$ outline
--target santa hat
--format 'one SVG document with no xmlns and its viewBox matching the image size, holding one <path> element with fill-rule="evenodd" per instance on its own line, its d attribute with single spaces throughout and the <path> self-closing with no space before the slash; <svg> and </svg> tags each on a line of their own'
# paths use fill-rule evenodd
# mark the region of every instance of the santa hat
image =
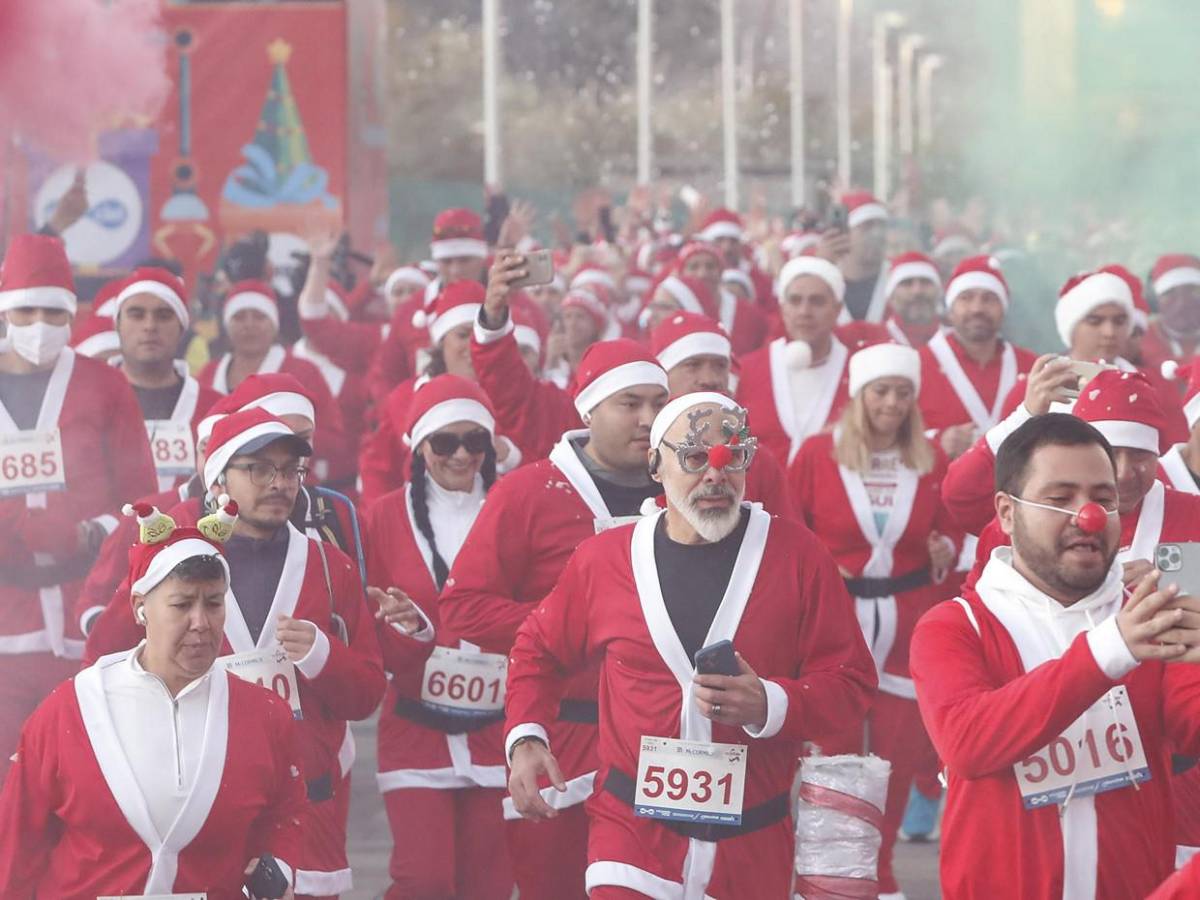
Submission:
<svg viewBox="0 0 1200 900">
<path fill-rule="evenodd" d="M 1088 422 L 1101 432 L 1111 446 L 1145 450 L 1161 455 L 1169 449 L 1168 422 L 1155 388 L 1142 372 L 1105 369 L 1089 381 L 1073 408 L 1074 415 Z"/>
<path fill-rule="evenodd" d="M 1099 271 L 1112 273 L 1121 278 L 1129 287 L 1132 298 L 1134 310 L 1132 316 L 1133 325 L 1144 333 L 1148 330 L 1151 311 L 1142 286 L 1140 279 L 1124 266 L 1119 264 L 1111 264 L 1101 268 Z"/>
<path fill-rule="evenodd" d="M 591 291 L 579 289 L 571 289 L 560 303 L 560 310 L 574 308 L 582 310 L 591 317 L 595 325 L 597 334 L 604 334 L 609 322 L 608 310 L 604 303 Z"/>
<path fill-rule="evenodd" d="M 71 270 L 62 239 L 45 235 L 24 233 L 12 237 L 0 269 L 0 312 L 25 307 L 63 310 L 74 316 L 78 307 Z"/>
<path fill-rule="evenodd" d="M 416 447 L 427 437 L 440 429 L 456 422 L 468 421 L 480 425 L 491 434 L 495 434 L 495 413 L 490 400 L 479 386 L 459 376 L 444 374 L 435 377 L 426 382 L 415 391 L 409 404 L 407 426 L 403 439 L 407 446 Z"/>
<path fill-rule="evenodd" d="M 660 281 L 659 286 L 677 302 L 681 310 L 695 314 L 708 315 L 715 310 L 715 302 L 708 284 L 694 278 L 671 274 Z"/>
<path fill-rule="evenodd" d="M 945 297 L 945 304 L 948 310 L 960 295 L 967 290 L 988 290 L 998 295 L 1004 308 L 1009 306 L 1009 289 L 999 262 L 994 256 L 978 255 L 962 259 L 955 267 L 946 288 Z"/>
<path fill-rule="evenodd" d="M 471 257 L 486 258 L 488 254 L 483 228 L 483 222 L 479 215 L 471 210 L 463 208 L 452 208 L 440 212 L 434 221 L 431 244 L 431 256 L 434 261 L 459 257 Z"/>
<path fill-rule="evenodd" d="M 121 285 L 114 302 L 113 318 L 118 317 L 121 306 L 132 297 L 141 294 L 149 294 L 165 302 L 181 323 L 182 328 L 187 329 L 189 324 L 189 314 L 185 298 L 186 290 L 181 279 L 169 270 L 159 267 L 144 267 L 135 269 Z"/>
<path fill-rule="evenodd" d="M 254 310 L 269 318 L 278 330 L 279 324 L 279 313 L 278 302 L 274 290 L 265 282 L 253 280 L 243 280 L 232 285 L 225 299 L 222 315 L 223 324 L 228 327 L 233 317 L 238 313 L 245 310 Z"/>
<path fill-rule="evenodd" d="M 419 328 L 428 325 L 431 343 L 436 346 L 449 331 L 463 324 L 473 324 L 477 319 L 487 292 L 481 283 L 471 280 L 462 280 L 444 287 L 437 296 L 433 304 L 431 314 L 421 309 L 415 313 L 412 320 L 414 325 Z"/>
<path fill-rule="evenodd" d="M 798 277 L 808 275 L 817 277 L 828 285 L 839 303 L 843 301 L 845 292 L 845 279 L 838 267 L 826 259 L 813 255 L 801 255 L 784 264 L 777 279 L 776 292 L 779 302 L 783 302 L 787 287 Z"/>
<path fill-rule="evenodd" d="M 739 241 L 745 241 L 744 227 L 741 217 L 735 212 L 726 208 L 718 208 L 710 213 L 704 221 L 701 229 L 696 236 L 701 240 L 711 243 L 719 238 L 733 238 Z"/>
<path fill-rule="evenodd" d="M 570 281 L 569 287 L 573 289 L 597 285 L 601 286 L 610 292 L 615 293 L 619 290 L 617 282 L 608 271 L 597 265 L 586 265 L 580 269 Z"/>
<path fill-rule="evenodd" d="M 869 192 L 863 191 L 855 191 L 844 194 L 841 199 L 841 203 L 846 207 L 848 215 L 847 220 L 848 226 L 852 228 L 871 221 L 888 219 L 888 212 L 886 206 Z"/>
<path fill-rule="evenodd" d="M 316 425 L 315 403 L 311 394 L 294 375 L 278 372 L 274 373 L 256 373 L 246 377 L 228 397 L 231 412 L 260 408 L 274 416 L 297 415 L 308 419 Z"/>
<path fill-rule="evenodd" d="M 940 274 L 931 258 L 923 253 L 913 251 L 900 254 L 892 259 L 885 285 L 885 296 L 890 297 L 902 281 L 913 278 L 922 278 L 932 281 L 940 290 L 942 286 Z"/>
<path fill-rule="evenodd" d="M 728 268 L 723 270 L 721 277 L 721 284 L 736 284 L 742 287 L 747 293 L 750 300 L 754 301 L 756 293 L 753 281 L 748 273 L 740 269 L 734 268 Z"/>
<path fill-rule="evenodd" d="M 1174 288 L 1185 285 L 1200 285 L 1200 258 L 1189 254 L 1166 254 L 1158 258 L 1150 272 L 1150 281 L 1157 297 Z"/>
<path fill-rule="evenodd" d="M 849 361 L 849 395 L 855 398 L 867 384 L 878 379 L 888 377 L 900 377 L 911 381 L 915 393 L 920 390 L 921 378 L 920 355 L 916 349 L 903 345 L 888 343 L 871 345 L 851 354 Z"/>
<path fill-rule="evenodd" d="M 103 354 L 120 352 L 120 338 L 115 330 L 113 320 L 106 316 L 93 314 L 76 323 L 72 331 L 71 345 L 78 354 L 92 358 L 96 358 Z"/>
<path fill-rule="evenodd" d="M 414 290 L 424 289 L 430 282 L 431 278 L 417 266 L 410 265 L 400 267 L 392 271 L 388 276 L 383 285 L 383 293 L 385 297 L 390 299 L 397 287 L 405 287 L 405 295 Z"/>
<path fill-rule="evenodd" d="M 1168 360 L 1161 364 L 1161 374 L 1169 381 L 1187 381 L 1183 411 L 1190 430 L 1200 419 L 1200 367 L 1194 361 L 1185 365 L 1180 365 L 1174 360 Z"/>
<path fill-rule="evenodd" d="M 1128 285 L 1120 276 L 1107 271 L 1084 272 L 1071 278 L 1062 286 L 1055 309 L 1055 320 L 1060 339 L 1068 349 L 1072 344 L 1072 335 L 1075 327 L 1095 309 L 1104 304 L 1115 303 L 1123 307 L 1131 319 L 1134 312 L 1132 293 Z"/>
<path fill-rule="evenodd" d="M 667 389 L 667 373 L 645 347 L 631 339 L 618 339 L 594 343 L 584 353 L 575 376 L 575 406 L 579 414 L 586 421 L 592 410 L 608 397 L 634 386 L 651 385 Z"/>
<path fill-rule="evenodd" d="M 625 276 L 624 283 L 625 292 L 632 297 L 643 298 L 649 293 L 653 285 L 654 279 L 649 273 L 638 269 L 630 269 Z"/>
<path fill-rule="evenodd" d="M 973 254 L 976 250 L 977 244 L 975 239 L 963 226 L 951 226 L 935 234 L 933 247 L 931 253 L 934 257 L 955 254 Z"/>
<path fill-rule="evenodd" d="M 724 266 L 717 249 L 712 245 L 701 241 L 691 241 L 683 246 L 675 260 L 673 267 L 674 272 L 681 273 L 686 263 L 697 255 L 706 254 L 712 256 L 719 266 Z"/>
<path fill-rule="evenodd" d="M 543 346 L 543 337 L 539 324 L 528 308 L 522 305 L 510 305 L 509 312 L 514 326 L 513 331 L 514 338 L 519 347 L 532 349 L 540 354 Z"/>
<path fill-rule="evenodd" d="M 124 514 L 136 516 L 139 524 L 139 540 L 129 549 L 130 592 L 145 596 L 166 579 L 177 566 L 189 559 L 200 557 L 213 557 L 221 563 L 227 584 L 230 577 L 229 568 L 222 551 L 221 544 L 232 531 L 232 524 L 237 521 L 237 505 L 224 497 L 223 508 L 213 515 L 200 520 L 196 527 L 179 528 L 171 518 L 161 513 L 157 508 L 145 503 L 127 504 L 124 508 Z M 214 523 L 217 518 L 228 519 L 228 528 L 205 527 Z"/>
<path fill-rule="evenodd" d="M 635 258 L 638 269 L 657 275 L 662 271 L 673 266 L 678 256 L 683 239 L 677 235 L 673 235 L 661 240 L 647 241 L 640 246 L 635 254 Z"/>
<path fill-rule="evenodd" d="M 106 317 L 111 319 L 115 317 L 117 306 L 116 299 L 125 283 L 125 278 L 116 278 L 105 282 L 96 292 L 92 301 L 92 310 L 94 314 Z"/>
<path fill-rule="evenodd" d="M 739 413 L 745 412 L 738 404 L 727 396 L 713 392 L 693 392 L 673 399 L 663 407 L 656 416 L 651 426 L 650 441 L 651 447 L 656 449 L 660 447 L 666 434 L 674 423 L 687 411 L 699 405 L 713 404 L 724 410 Z"/>
<path fill-rule="evenodd" d="M 723 327 L 717 322 L 707 316 L 688 312 L 678 312 L 671 315 L 655 328 L 651 336 L 651 349 L 663 369 L 669 372 L 672 368 L 690 358 L 703 355 L 719 356 L 728 360 L 732 358 L 731 343 Z"/>
<path fill-rule="evenodd" d="M 792 259 L 817 246 L 820 240 L 819 232 L 812 231 L 794 231 L 785 236 L 780 243 L 780 247 L 785 259 Z"/>
<path fill-rule="evenodd" d="M 290 450 L 300 457 L 310 457 L 313 451 L 308 442 L 299 437 L 280 419 L 261 408 L 252 408 L 231 413 L 218 420 L 213 427 L 206 451 L 207 455 L 204 468 L 205 487 L 210 487 L 216 483 L 232 459 L 238 455 L 250 455 L 267 446 L 278 441 L 286 442 Z"/>
</svg>

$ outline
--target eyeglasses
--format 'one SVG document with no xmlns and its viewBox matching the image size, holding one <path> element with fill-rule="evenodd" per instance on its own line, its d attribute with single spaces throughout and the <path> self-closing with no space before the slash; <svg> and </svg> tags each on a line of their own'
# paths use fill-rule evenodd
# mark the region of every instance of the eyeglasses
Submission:
<svg viewBox="0 0 1200 900">
<path fill-rule="evenodd" d="M 714 450 L 719 451 L 719 457 L 728 453 L 728 461 L 716 467 L 733 472 L 742 472 L 748 468 L 756 451 L 757 438 L 750 438 L 744 442 L 733 445 L 718 445 L 714 447 L 689 445 L 675 445 L 663 439 L 662 445 L 675 452 L 681 469 L 687 474 L 696 474 L 706 471 L 712 464 L 711 455 Z"/>
<path fill-rule="evenodd" d="M 308 473 L 308 467 L 301 465 L 289 465 L 282 467 L 278 467 L 272 463 L 263 461 L 257 461 L 252 463 L 230 464 L 225 468 L 248 472 L 252 484 L 259 487 L 266 487 L 274 483 L 277 477 L 282 477 L 283 481 L 289 483 L 298 483 L 304 480 Z"/>
<path fill-rule="evenodd" d="M 475 429 L 463 435 L 446 432 L 437 432 L 429 436 L 428 440 L 430 448 L 435 455 L 443 457 L 449 457 L 456 453 L 460 446 L 465 448 L 468 453 L 472 455 L 483 454 L 492 444 L 492 438 L 489 432 L 483 429 Z"/>
</svg>

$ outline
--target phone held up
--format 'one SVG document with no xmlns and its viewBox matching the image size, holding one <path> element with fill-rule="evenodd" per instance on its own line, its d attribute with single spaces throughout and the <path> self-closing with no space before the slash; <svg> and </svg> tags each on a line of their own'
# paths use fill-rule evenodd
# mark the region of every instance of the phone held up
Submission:
<svg viewBox="0 0 1200 900">
<path fill-rule="evenodd" d="M 545 285 L 551 283 L 554 277 L 554 265 L 551 250 L 546 249 L 528 252 L 524 256 L 527 274 L 523 277 L 509 283 L 511 288 L 520 288 Z"/>
<path fill-rule="evenodd" d="M 728 640 L 723 640 L 697 650 L 694 656 L 694 661 L 697 674 L 713 674 L 731 676 L 736 676 L 741 673 L 732 643 Z"/>
</svg>

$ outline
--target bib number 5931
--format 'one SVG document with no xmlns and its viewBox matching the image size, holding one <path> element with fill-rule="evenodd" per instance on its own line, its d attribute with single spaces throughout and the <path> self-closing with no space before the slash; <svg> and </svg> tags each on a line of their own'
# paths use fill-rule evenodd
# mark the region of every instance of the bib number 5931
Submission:
<svg viewBox="0 0 1200 900">
<path fill-rule="evenodd" d="M 635 813 L 640 816 L 679 821 L 736 825 L 741 823 L 745 777 L 746 749 L 745 745 L 693 742 L 655 737 L 642 737 L 634 801 Z"/>
</svg>

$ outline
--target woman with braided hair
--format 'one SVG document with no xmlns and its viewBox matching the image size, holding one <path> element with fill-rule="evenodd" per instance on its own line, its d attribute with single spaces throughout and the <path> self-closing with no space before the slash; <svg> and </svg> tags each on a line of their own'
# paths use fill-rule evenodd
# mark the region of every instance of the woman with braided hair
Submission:
<svg viewBox="0 0 1200 900">
<path fill-rule="evenodd" d="M 394 838 L 388 900 L 403 898 L 509 898 L 512 888 L 511 869 L 501 829 L 505 777 L 502 731 L 506 657 L 482 652 L 440 627 L 436 604 L 452 565 L 496 476 L 494 411 L 479 386 L 449 373 L 432 378 L 413 394 L 404 440 L 410 449 L 409 484 L 378 499 L 366 516 L 368 593 L 378 607 L 380 642 L 391 679 L 379 724 L 379 781 Z"/>
</svg>

